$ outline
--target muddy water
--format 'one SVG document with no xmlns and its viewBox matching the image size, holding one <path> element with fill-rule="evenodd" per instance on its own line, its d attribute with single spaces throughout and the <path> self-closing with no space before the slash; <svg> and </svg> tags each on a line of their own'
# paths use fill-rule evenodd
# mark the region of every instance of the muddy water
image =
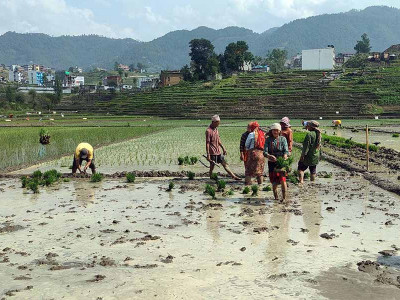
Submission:
<svg viewBox="0 0 400 300">
<path fill-rule="evenodd" d="M 387 133 L 375 132 L 371 131 L 369 136 L 370 144 L 377 142 L 380 142 L 379 146 L 395 149 L 394 150 L 400 151 L 400 138 L 396 138 L 392 137 L 392 133 Z M 366 143 L 366 135 L 364 130 L 360 130 L 356 132 L 352 132 L 351 130 L 342 128 L 335 129 L 331 128 L 324 128 L 323 130 L 324 134 L 325 132 L 329 135 L 334 135 L 348 139 L 350 138 L 354 141 L 362 143 Z"/>
<path fill-rule="evenodd" d="M 236 189 L 235 196 L 225 197 L 219 194 L 216 201 L 201 193 L 206 181 L 176 181 L 176 188 L 171 192 L 164 191 L 169 181 L 149 181 L 143 179 L 132 186 L 120 181 L 107 181 L 96 185 L 85 181 L 72 181 L 44 190 L 38 195 L 23 192 L 17 180 L 0 181 L 0 297 L 13 294 L 19 299 L 95 299 L 99 297 L 106 299 L 287 299 L 370 299 L 362 297 L 366 286 L 370 297 L 384 295 L 384 299 L 400 299 L 400 289 L 389 285 L 374 283 L 372 277 L 358 271 L 355 263 L 367 259 L 375 260 L 380 258 L 379 251 L 389 249 L 394 245 L 400 246 L 399 225 L 400 198 L 372 186 L 359 177 L 352 177 L 348 173 L 336 171 L 332 179 L 320 179 L 314 186 L 307 182 L 304 187 L 289 186 L 292 203 L 286 206 L 273 202 L 271 192 L 261 192 L 258 196 L 244 197 L 239 191 L 244 187 L 228 181 L 228 188 Z M 336 235 L 330 241 L 319 236 L 324 233 Z M 346 275 L 352 284 L 351 289 L 343 287 Z M 394 225 L 385 225 L 389 220 Z"/>
</svg>

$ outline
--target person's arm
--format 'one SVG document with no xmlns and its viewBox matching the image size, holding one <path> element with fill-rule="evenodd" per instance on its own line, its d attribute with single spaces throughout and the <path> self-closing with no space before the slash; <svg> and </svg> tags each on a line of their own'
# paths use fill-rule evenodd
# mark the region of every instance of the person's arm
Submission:
<svg viewBox="0 0 400 300">
<path fill-rule="evenodd" d="M 282 145 L 281 143 L 282 147 L 283 156 L 285 160 L 288 158 L 289 152 L 288 143 L 286 139 L 287 138 L 282 137 L 281 139 Z"/>
<path fill-rule="evenodd" d="M 223 152 L 223 156 L 224 154 L 226 157 L 227 153 L 227 152 L 225 148 L 221 142 L 222 141 L 219 141 L 219 145 L 221 148 Z"/>
<path fill-rule="evenodd" d="M 288 146 L 289 152 L 292 152 L 293 144 L 293 131 L 291 131 L 289 132 L 288 141 Z"/>
<path fill-rule="evenodd" d="M 210 136 L 208 131 L 206 131 L 206 146 L 207 160 L 210 161 L 211 161 L 210 152 Z"/>
<path fill-rule="evenodd" d="M 274 162 L 277 160 L 275 156 L 274 155 L 270 155 L 269 152 L 269 144 L 266 140 L 264 147 L 264 157 L 266 157 L 269 161 Z"/>
<path fill-rule="evenodd" d="M 84 172 L 86 172 L 86 171 L 90 166 L 92 162 L 92 159 L 88 159 L 87 163 L 84 168 Z"/>
<path fill-rule="evenodd" d="M 310 149 L 311 142 L 311 138 L 310 134 L 307 134 L 303 142 L 303 147 L 301 156 L 300 160 L 303 161 L 305 156 L 307 155 Z"/>
</svg>

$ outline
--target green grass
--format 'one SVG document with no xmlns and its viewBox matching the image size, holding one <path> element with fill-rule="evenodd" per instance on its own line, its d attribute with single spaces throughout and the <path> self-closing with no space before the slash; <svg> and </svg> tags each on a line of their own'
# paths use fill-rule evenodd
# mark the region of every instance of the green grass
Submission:
<svg viewBox="0 0 400 300">
<path fill-rule="evenodd" d="M 77 127 L 67 128 L 57 127 L 48 130 L 51 136 L 51 144 L 44 146 L 39 143 L 39 136 L 40 128 L 0 128 L 0 141 L 2 141 L 0 147 L 0 169 L 19 166 L 26 164 L 34 164 L 42 160 L 54 159 L 64 155 L 71 155 L 71 162 L 73 153 L 77 145 L 81 142 L 87 142 L 95 147 L 104 144 L 112 143 L 138 137 L 161 130 L 162 129 L 157 127 L 129 128 L 83 128 Z"/>
<path fill-rule="evenodd" d="M 134 173 L 128 172 L 126 175 L 127 182 L 130 183 L 134 183 L 136 178 L 136 175 Z"/>
<path fill-rule="evenodd" d="M 39 170 L 34 172 L 31 176 L 25 176 L 21 177 L 21 184 L 22 188 L 27 188 L 35 193 L 39 193 L 39 186 L 49 186 L 57 182 L 61 178 L 61 174 L 56 170 L 52 169 L 54 170 L 50 170 L 43 173 Z"/>
<path fill-rule="evenodd" d="M 91 180 L 90 181 L 94 183 L 101 182 L 103 180 L 104 176 L 100 173 L 96 173 L 91 176 Z"/>
<path fill-rule="evenodd" d="M 215 188 L 208 184 L 205 187 L 205 193 L 212 197 L 212 199 L 215 199 L 216 197 L 216 192 Z"/>
<path fill-rule="evenodd" d="M 168 191 L 172 191 L 173 190 L 175 186 L 174 182 L 170 181 L 172 182 L 169 182 L 169 184 L 167 190 Z"/>
<path fill-rule="evenodd" d="M 189 171 L 188 174 L 188 179 L 190 180 L 194 180 L 195 176 L 195 173 L 191 171 Z"/>
</svg>

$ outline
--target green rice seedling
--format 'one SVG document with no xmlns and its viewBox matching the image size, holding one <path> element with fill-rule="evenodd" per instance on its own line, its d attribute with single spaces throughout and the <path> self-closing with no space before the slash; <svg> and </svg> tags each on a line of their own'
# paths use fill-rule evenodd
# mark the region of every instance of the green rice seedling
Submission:
<svg viewBox="0 0 400 300">
<path fill-rule="evenodd" d="M 175 185 L 172 181 L 168 183 L 170 184 L 169 185 L 167 191 L 172 191 L 174 189 Z"/>
<path fill-rule="evenodd" d="M 224 191 L 224 190 L 226 186 L 226 182 L 223 180 L 218 180 L 217 183 L 217 188 L 219 192 Z"/>
<path fill-rule="evenodd" d="M 36 180 L 32 180 L 28 183 L 27 187 L 31 190 L 36 194 L 39 193 L 39 182 Z"/>
<path fill-rule="evenodd" d="M 184 163 L 184 158 L 182 157 L 178 157 L 178 165 L 183 165 Z"/>
<path fill-rule="evenodd" d="M 400 136 L 400 134 L 399 133 L 395 133 L 391 136 L 394 138 L 399 138 Z"/>
<path fill-rule="evenodd" d="M 311 173 L 308 172 L 304 173 L 304 179 L 310 179 L 310 174 Z"/>
<path fill-rule="evenodd" d="M 290 167 L 293 162 L 293 158 L 294 159 L 292 156 L 285 160 L 283 157 L 278 157 L 277 160 L 277 164 L 276 169 L 281 170 L 283 169 L 287 171 L 285 172 L 290 172 Z"/>
<path fill-rule="evenodd" d="M 324 178 L 332 178 L 333 174 L 332 176 L 332 173 L 328 173 L 324 175 Z"/>
<path fill-rule="evenodd" d="M 96 173 L 92 175 L 91 178 L 91 182 L 95 183 L 100 182 L 103 180 L 103 174 L 99 173 Z"/>
<path fill-rule="evenodd" d="M 247 195 L 248 194 L 250 193 L 250 187 L 246 186 L 243 190 L 243 192 L 242 193 Z"/>
<path fill-rule="evenodd" d="M 190 159 L 191 165 L 195 165 L 198 161 L 198 158 L 196 157 L 191 157 Z"/>
<path fill-rule="evenodd" d="M 190 165 L 190 158 L 187 156 L 185 156 L 184 159 L 184 164 L 186 165 Z"/>
<path fill-rule="evenodd" d="M 212 173 L 211 177 L 209 177 L 213 180 L 218 181 L 218 177 L 217 173 Z"/>
<path fill-rule="evenodd" d="M 189 171 L 188 174 L 188 179 L 190 180 L 194 180 L 195 176 L 195 173 L 191 171 Z"/>
<path fill-rule="evenodd" d="M 271 186 L 267 185 L 269 186 L 265 186 L 263 189 L 263 191 L 268 192 L 272 191 L 272 190 Z"/>
<path fill-rule="evenodd" d="M 70 179 L 69 178 L 65 178 L 64 177 L 63 182 L 68 183 L 66 182 L 70 182 Z"/>
<path fill-rule="evenodd" d="M 25 176 L 22 176 L 21 178 L 21 182 L 22 188 L 26 188 L 28 183 L 29 183 L 29 179 Z"/>
<path fill-rule="evenodd" d="M 259 190 L 259 186 L 257 185 L 252 185 L 251 187 L 253 197 L 254 196 L 258 195 Z"/>
<path fill-rule="evenodd" d="M 130 183 L 134 183 L 136 178 L 135 174 L 130 172 L 129 171 L 126 175 L 127 182 Z"/>
<path fill-rule="evenodd" d="M 32 178 L 40 180 L 41 179 L 43 175 L 41 171 L 39 170 L 38 170 L 34 172 L 33 171 Z"/>
<path fill-rule="evenodd" d="M 235 193 L 233 189 L 230 189 L 227 194 L 230 196 L 234 195 Z"/>
<path fill-rule="evenodd" d="M 292 174 L 290 174 L 288 175 L 288 179 L 291 183 L 296 184 L 300 183 L 299 182 L 299 181 L 298 177 Z"/>
<path fill-rule="evenodd" d="M 205 193 L 209 195 L 214 199 L 217 197 L 215 197 L 216 193 L 215 188 L 208 184 L 207 184 L 205 188 Z"/>
<path fill-rule="evenodd" d="M 58 180 L 61 176 L 61 175 L 58 171 L 53 169 L 45 172 L 42 177 L 43 179 L 43 184 L 47 186 L 51 185 L 52 184 Z"/>
</svg>

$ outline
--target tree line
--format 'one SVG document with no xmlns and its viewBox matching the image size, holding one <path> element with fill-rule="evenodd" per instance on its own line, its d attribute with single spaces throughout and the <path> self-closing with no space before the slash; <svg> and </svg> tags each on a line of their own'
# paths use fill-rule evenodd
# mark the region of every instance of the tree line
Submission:
<svg viewBox="0 0 400 300">
<path fill-rule="evenodd" d="M 194 39 L 189 42 L 190 51 L 189 55 L 191 59 L 190 65 L 185 65 L 181 70 L 185 81 L 189 81 L 206 80 L 212 78 L 219 73 L 226 75 L 245 70 L 245 64 L 258 65 L 269 65 L 272 72 L 279 72 L 283 70 L 285 62 L 287 58 L 287 50 L 275 49 L 268 52 L 265 58 L 259 56 L 255 56 L 249 51 L 249 47 L 245 41 L 239 41 L 231 43 L 227 46 L 223 54 L 216 55 L 214 45 L 208 40 L 203 38 L 201 39 Z"/>
</svg>

